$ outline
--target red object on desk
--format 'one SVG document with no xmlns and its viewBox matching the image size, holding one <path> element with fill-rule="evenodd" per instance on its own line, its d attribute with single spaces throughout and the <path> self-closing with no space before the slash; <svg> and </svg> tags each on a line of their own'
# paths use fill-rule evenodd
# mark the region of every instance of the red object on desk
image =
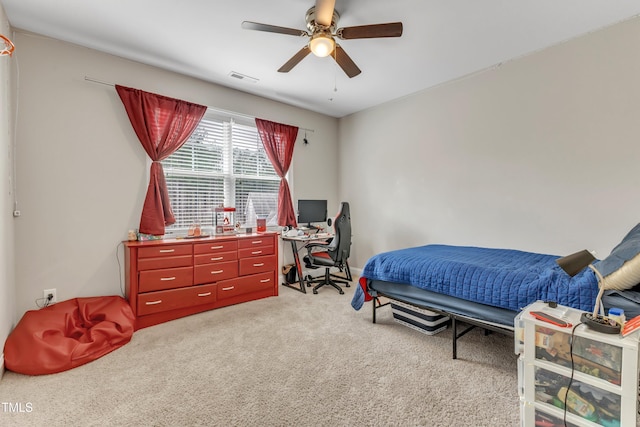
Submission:
<svg viewBox="0 0 640 427">
<path fill-rule="evenodd" d="M 561 327 L 571 327 L 572 324 L 564 320 L 543 312 L 539 311 L 531 311 L 530 314 L 535 318 L 542 321 Z"/>
<path fill-rule="evenodd" d="M 640 328 L 640 315 L 639 315 L 625 322 L 624 327 L 623 327 L 621 332 L 622 336 L 625 336 L 636 330 Z"/>
</svg>

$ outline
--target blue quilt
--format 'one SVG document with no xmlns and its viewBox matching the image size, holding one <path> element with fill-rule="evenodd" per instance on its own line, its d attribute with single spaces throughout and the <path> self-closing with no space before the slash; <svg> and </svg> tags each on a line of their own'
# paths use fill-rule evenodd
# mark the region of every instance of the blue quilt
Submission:
<svg viewBox="0 0 640 427">
<path fill-rule="evenodd" d="M 536 300 L 545 300 L 554 301 L 559 304 L 587 311 L 593 310 L 598 290 L 597 279 L 591 269 L 585 269 L 572 278 L 566 274 L 556 263 L 557 256 L 525 252 L 516 250 L 442 245 L 428 245 L 377 254 L 368 260 L 362 272 L 364 278 L 406 284 L 459 298 L 515 311 L 519 311 Z"/>
</svg>

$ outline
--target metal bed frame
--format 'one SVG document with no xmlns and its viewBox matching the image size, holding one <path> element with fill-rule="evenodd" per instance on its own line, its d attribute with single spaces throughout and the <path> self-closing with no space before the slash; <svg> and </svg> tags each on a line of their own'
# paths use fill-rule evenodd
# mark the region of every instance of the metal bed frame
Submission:
<svg viewBox="0 0 640 427">
<path fill-rule="evenodd" d="M 457 340 L 469 332 L 477 327 L 485 329 L 485 335 L 492 331 L 511 336 L 514 336 L 514 327 L 485 321 L 444 310 L 430 306 L 417 304 L 409 301 L 403 300 L 380 291 L 376 291 L 377 295 L 372 298 L 373 314 L 372 318 L 374 325 L 376 322 L 376 310 L 392 303 L 390 301 L 383 304 L 379 299 L 381 296 L 394 301 L 398 301 L 415 307 L 433 311 L 439 314 L 447 316 L 451 319 L 452 329 L 452 358 L 457 360 Z M 460 332 L 458 332 L 458 321 L 465 323 L 466 327 Z"/>
</svg>

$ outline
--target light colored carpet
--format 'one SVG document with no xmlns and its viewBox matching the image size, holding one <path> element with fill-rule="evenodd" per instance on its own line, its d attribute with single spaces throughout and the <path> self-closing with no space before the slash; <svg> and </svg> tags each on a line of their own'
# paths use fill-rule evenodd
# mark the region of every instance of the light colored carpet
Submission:
<svg viewBox="0 0 640 427">
<path fill-rule="evenodd" d="M 474 330 L 459 341 L 458 360 L 451 360 L 451 329 L 429 337 L 393 321 L 389 306 L 379 311 L 378 324 L 371 324 L 371 302 L 357 312 L 350 307 L 354 286 L 341 295 L 331 288 L 321 289 L 318 295 L 304 294 L 281 286 L 279 296 L 207 312 L 137 331 L 130 343 L 96 361 L 63 373 L 33 377 L 6 372 L 0 384 L 0 402 L 31 404 L 31 412 L 9 413 L 0 406 L 0 425 L 73 426 L 402 426 L 515 426 L 519 423 L 516 358 L 511 337 L 498 334 L 484 336 L 481 330 Z"/>
</svg>

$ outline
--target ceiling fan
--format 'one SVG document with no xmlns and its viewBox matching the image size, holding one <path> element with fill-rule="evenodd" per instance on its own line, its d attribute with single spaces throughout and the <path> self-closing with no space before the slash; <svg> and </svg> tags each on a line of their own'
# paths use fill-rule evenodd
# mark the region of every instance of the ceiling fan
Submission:
<svg viewBox="0 0 640 427">
<path fill-rule="evenodd" d="M 340 17 L 335 8 L 335 0 L 316 0 L 315 5 L 308 10 L 305 18 L 308 30 L 301 30 L 247 21 L 242 21 L 242 28 L 246 29 L 304 37 L 310 38 L 309 42 L 282 66 L 277 71 L 287 73 L 311 52 L 320 57 L 332 56 L 337 63 L 350 78 L 357 76 L 361 71 L 340 45 L 336 43 L 335 38 L 343 40 L 356 39 L 390 37 L 401 37 L 403 30 L 402 22 L 398 22 L 337 28 L 337 24 Z"/>
</svg>

